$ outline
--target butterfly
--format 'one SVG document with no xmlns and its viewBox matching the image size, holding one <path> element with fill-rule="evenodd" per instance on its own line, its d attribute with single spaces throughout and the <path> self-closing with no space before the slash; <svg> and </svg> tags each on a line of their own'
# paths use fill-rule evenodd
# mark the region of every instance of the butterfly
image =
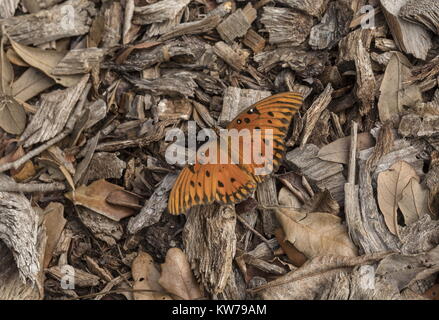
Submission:
<svg viewBox="0 0 439 320">
<path fill-rule="evenodd" d="M 168 203 L 168 212 L 175 215 L 185 213 L 193 206 L 209 204 L 216 202 L 220 204 L 232 204 L 242 202 L 251 196 L 256 189 L 258 183 L 262 182 L 270 174 L 257 171 L 267 164 L 244 162 L 242 151 L 247 142 L 240 138 L 238 150 L 230 148 L 224 149 L 219 141 L 208 142 L 207 145 L 217 147 L 220 151 L 215 157 L 219 158 L 221 153 L 225 154 L 231 160 L 233 153 L 237 153 L 237 161 L 233 161 L 210 163 L 198 163 L 187 166 L 181 171 L 171 191 Z M 288 92 L 275 95 L 262 100 L 243 111 L 232 121 L 227 125 L 226 130 L 236 129 L 238 133 L 248 129 L 252 143 L 258 142 L 262 145 L 266 145 L 269 139 L 272 146 L 271 160 L 269 164 L 270 168 L 267 172 L 275 172 L 279 167 L 283 158 L 286 148 L 284 141 L 293 117 L 302 106 L 303 98 L 300 93 Z M 262 148 L 259 156 L 268 158 L 266 149 Z M 263 132 L 257 135 L 256 132 Z"/>
</svg>

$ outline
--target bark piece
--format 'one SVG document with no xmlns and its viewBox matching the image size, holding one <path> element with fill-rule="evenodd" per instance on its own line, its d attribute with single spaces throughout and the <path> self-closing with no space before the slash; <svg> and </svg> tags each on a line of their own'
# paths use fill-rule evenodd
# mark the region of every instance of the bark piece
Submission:
<svg viewBox="0 0 439 320">
<path fill-rule="evenodd" d="M 381 4 L 387 21 L 396 43 L 400 49 L 406 53 L 411 54 L 419 59 L 426 60 L 428 52 L 432 45 L 431 36 L 424 28 L 416 24 L 404 20 L 400 17 L 401 9 L 407 2 L 407 0 L 401 0 L 397 1 L 393 0 L 381 0 Z"/>
<path fill-rule="evenodd" d="M 224 91 L 223 106 L 222 111 L 218 121 L 219 121 L 219 125 L 226 125 L 236 117 L 240 112 L 263 99 L 269 97 L 272 93 L 269 91 L 263 91 L 248 89 L 242 89 L 234 87 L 229 87 Z"/>
<path fill-rule="evenodd" d="M 256 11 L 249 2 L 243 9 L 237 9 L 234 13 L 230 15 L 222 22 L 218 25 L 217 30 L 223 40 L 229 43 L 232 43 L 234 39 L 244 36 L 251 25 L 256 18 Z"/>
<path fill-rule="evenodd" d="M 30 146 L 37 143 L 45 142 L 59 134 L 63 130 L 69 119 L 74 112 L 75 106 L 83 92 L 88 80 L 88 76 L 85 76 L 76 86 L 63 90 L 58 90 L 44 96 L 41 102 L 37 112 L 22 135 L 20 140 L 25 141 L 24 146 Z"/>
<path fill-rule="evenodd" d="M 286 154 L 286 162 L 298 171 L 296 172 L 305 176 L 311 184 L 315 185 L 320 191 L 328 190 L 331 194 L 332 197 L 340 203 L 342 203 L 344 198 L 344 184 L 347 182 L 342 173 L 343 169 L 342 165 L 327 161 L 323 161 L 318 158 L 319 147 L 309 144 L 302 148 L 298 148 Z"/>
<path fill-rule="evenodd" d="M 214 53 L 218 56 L 223 60 L 235 70 L 239 72 L 244 68 L 247 59 L 249 54 L 241 49 L 234 49 L 225 43 L 223 42 L 217 42 L 214 47 Z"/>
<path fill-rule="evenodd" d="M 0 19 L 8 18 L 12 16 L 14 16 L 15 12 L 16 9 L 20 1 L 21 0 L 5 0 L 0 3 Z"/>
<path fill-rule="evenodd" d="M 120 223 L 112 220 L 102 215 L 97 214 L 93 211 L 84 207 L 78 207 L 77 208 L 78 216 L 83 224 L 89 229 L 93 236 L 102 241 L 106 243 L 110 246 L 114 246 L 122 237 L 124 233 L 124 229 Z"/>
<path fill-rule="evenodd" d="M 39 217 L 32 207 L 28 199 L 22 193 L 0 192 L 0 238 L 12 252 L 20 277 L 21 281 L 25 283 L 28 279 L 31 283 L 36 283 L 38 274 L 41 268 L 39 259 L 37 246 Z M 12 182 L 12 179 L 4 175 L 0 175 L 0 183 Z"/>
<path fill-rule="evenodd" d="M 300 76 L 304 78 L 312 77 L 316 77 L 323 73 L 328 57 L 327 53 L 321 52 L 303 51 L 303 50 L 287 48 L 279 48 L 274 50 L 262 52 L 254 56 L 254 61 L 259 63 L 258 71 L 262 72 L 266 72 L 274 68 L 279 64 L 283 63 L 287 65 Z"/>
<path fill-rule="evenodd" d="M 288 6 L 294 9 L 306 12 L 308 14 L 320 18 L 326 10 L 329 0 L 277 0 L 274 2 L 278 3 L 277 2 Z"/>
<path fill-rule="evenodd" d="M 126 79 L 136 86 L 139 90 L 148 92 L 154 95 L 187 96 L 192 97 L 197 86 L 196 82 L 194 80 L 194 76 L 192 73 L 185 71 L 175 71 L 175 72 L 166 74 L 163 76 L 155 80 L 139 79 L 130 76 L 126 76 Z"/>
<path fill-rule="evenodd" d="M 90 181 L 94 181 L 100 179 L 119 179 L 122 177 L 123 173 L 127 166 L 125 162 L 118 158 L 115 153 L 100 152 L 95 154 L 94 154 L 90 162 L 90 164 L 83 178 L 84 184 L 86 184 Z"/>
<path fill-rule="evenodd" d="M 269 42 L 272 44 L 288 43 L 294 46 L 298 46 L 303 43 L 310 34 L 313 23 L 312 17 L 302 13 L 286 8 L 268 7 L 264 7 L 262 16 L 260 20 L 265 26 L 269 34 Z"/>
<path fill-rule="evenodd" d="M 98 66 L 102 59 L 104 54 L 105 54 L 105 50 L 97 48 L 88 48 L 86 49 L 77 49 L 69 51 L 65 57 L 60 61 L 52 71 L 52 75 L 66 75 L 83 74 L 91 72 L 93 67 Z"/>
<path fill-rule="evenodd" d="M 142 71 L 157 64 L 172 61 L 180 57 L 184 57 L 188 64 L 196 64 L 201 62 L 202 57 L 211 47 L 191 36 L 184 41 L 178 40 L 170 41 L 162 45 L 157 42 L 152 42 L 150 46 L 146 48 L 140 48 L 129 55 L 127 59 L 120 64 L 109 64 L 113 67 L 119 70 L 128 72 L 137 71 Z"/>
<path fill-rule="evenodd" d="M 43 299 L 43 295 L 37 286 L 33 285 L 30 281 L 23 282 L 19 269 L 18 269 L 11 250 L 6 245 L 4 242 L 0 241 L 0 255 L 2 258 L 0 265 L 0 283 L 2 284 L 0 287 L 0 300 L 39 300 Z"/>
<path fill-rule="evenodd" d="M 423 117 L 415 114 L 408 114 L 410 115 L 403 116 L 400 123 L 398 131 L 403 137 L 431 137 L 437 134 L 437 129 L 439 126 L 439 116 L 427 115 Z"/>
<path fill-rule="evenodd" d="M 158 222 L 167 207 L 169 193 L 177 178 L 177 174 L 168 174 L 162 181 L 153 194 L 146 202 L 140 213 L 136 216 L 130 219 L 128 226 L 128 231 L 132 234 L 134 234 L 146 227 L 148 227 Z"/>
<path fill-rule="evenodd" d="M 358 46 L 358 41 L 361 40 L 363 46 L 366 50 L 370 49 L 374 34 L 373 29 L 366 29 L 360 28 L 350 33 L 340 41 L 339 46 L 339 52 L 338 56 L 337 65 L 342 66 L 347 65 L 351 67 L 353 61 L 356 61 L 357 57 Z"/>
<path fill-rule="evenodd" d="M 185 250 L 192 269 L 195 275 L 203 285 L 210 293 L 217 294 L 224 291 L 232 273 L 232 265 L 236 247 L 236 235 L 235 231 L 236 219 L 235 212 L 231 207 L 227 206 L 221 207 L 215 204 L 208 206 L 201 206 L 193 208 L 188 215 L 188 219 L 183 232 L 183 238 Z M 200 230 L 205 230 L 201 234 Z"/>
<path fill-rule="evenodd" d="M 103 48 L 110 48 L 115 46 L 120 43 L 121 38 L 122 18 L 123 14 L 122 13 L 122 8 L 120 2 L 112 2 L 108 7 L 104 7 L 103 20 L 104 20 L 103 25 L 103 29 L 102 40 L 101 44 Z"/>
<path fill-rule="evenodd" d="M 266 43 L 265 39 L 252 29 L 250 29 L 246 34 L 243 40 L 243 44 L 252 49 L 252 50 L 255 54 L 261 52 L 264 48 Z"/>
<path fill-rule="evenodd" d="M 307 111 L 305 115 L 305 124 L 301 142 L 300 144 L 302 148 L 306 143 L 307 145 L 308 140 L 312 133 L 323 111 L 327 108 L 329 104 L 332 100 L 332 94 L 334 90 L 330 84 L 328 84 L 323 93 L 316 99 L 311 107 Z"/>
<path fill-rule="evenodd" d="M 439 14 L 438 16 L 439 8 L 439 2 L 432 0 L 409 0 L 401 9 L 400 13 L 400 17 L 406 20 L 423 25 L 429 29 L 439 35 Z"/>
<path fill-rule="evenodd" d="M 192 0 L 164 0 L 141 7 L 136 7 L 134 11 L 133 23 L 142 25 L 156 23 L 174 19 Z"/>
<path fill-rule="evenodd" d="M 82 288 L 93 287 L 97 286 L 100 282 L 100 278 L 97 276 L 87 272 L 80 269 L 75 268 L 72 266 L 66 265 L 74 270 L 74 281 L 75 285 Z M 66 274 L 62 266 L 55 266 L 46 270 L 46 272 L 60 282 Z"/>
<path fill-rule="evenodd" d="M 86 0 L 70 0 L 46 10 L 43 10 L 37 13 L 8 18 L 0 22 L 0 25 L 4 25 L 8 36 L 17 42 L 26 45 L 31 44 L 35 46 L 56 40 L 85 34 L 89 32 L 91 23 L 91 19 L 96 13 L 93 2 Z"/>
<path fill-rule="evenodd" d="M 164 41 L 184 35 L 194 35 L 207 32 L 214 29 L 221 21 L 221 17 L 216 15 L 212 15 L 205 18 L 201 20 L 179 24 L 172 28 L 161 36 L 160 39 Z"/>
<path fill-rule="evenodd" d="M 275 179 L 271 178 L 258 185 L 257 192 L 257 197 L 258 201 L 261 206 L 271 207 L 275 207 L 279 205 L 277 198 L 277 193 Z M 275 231 L 279 226 L 276 220 L 274 211 L 270 210 L 262 209 L 262 216 L 263 228 L 265 235 L 269 237 L 273 235 Z"/>
<path fill-rule="evenodd" d="M 328 9 L 319 24 L 314 26 L 311 30 L 309 43 L 312 48 L 316 50 L 322 50 L 327 48 L 332 49 L 349 31 L 349 24 L 352 18 L 352 12 L 346 5 L 341 2 L 331 2 Z"/>
<path fill-rule="evenodd" d="M 375 95 L 376 83 L 374 74 L 369 54 L 364 46 L 362 41 L 358 40 L 356 44 L 356 57 L 355 61 L 357 76 L 357 87 L 356 94 L 361 102 L 360 113 L 361 115 L 365 115 L 369 114 L 374 107 L 375 101 Z"/>
</svg>

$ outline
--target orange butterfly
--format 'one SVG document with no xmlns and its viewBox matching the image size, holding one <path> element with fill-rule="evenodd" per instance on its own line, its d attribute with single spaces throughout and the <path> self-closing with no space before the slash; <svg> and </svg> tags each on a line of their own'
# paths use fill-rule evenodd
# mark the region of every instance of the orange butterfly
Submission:
<svg viewBox="0 0 439 320">
<path fill-rule="evenodd" d="M 243 161 L 242 151 L 247 142 L 240 138 L 239 143 L 239 150 L 228 148 L 228 150 L 221 150 L 221 143 L 217 141 L 207 143 L 206 145 L 213 144 L 231 160 L 234 152 L 238 154 L 238 161 L 228 161 L 225 165 L 221 162 L 191 165 L 184 168 L 177 179 L 170 194 L 168 205 L 168 211 L 172 214 L 179 214 L 184 213 L 193 206 L 217 202 L 221 204 L 229 204 L 241 202 L 250 197 L 256 188 L 258 183 L 262 182 L 269 174 L 261 174 L 257 171 L 266 165 L 253 162 L 248 163 Z M 247 128 L 251 132 L 261 131 L 262 135 L 251 134 L 252 143 L 257 142 L 266 145 L 269 137 L 272 144 L 272 151 L 271 172 L 276 171 L 280 165 L 286 148 L 284 140 L 293 117 L 297 111 L 302 107 L 303 97 L 297 93 L 289 92 L 272 96 L 257 103 L 240 113 L 226 128 L 228 130 L 235 129 L 240 132 Z M 260 157 L 268 156 L 265 151 L 260 151 Z M 219 153 L 215 157 L 220 157 Z M 258 139 L 263 141 L 254 141 Z"/>
</svg>

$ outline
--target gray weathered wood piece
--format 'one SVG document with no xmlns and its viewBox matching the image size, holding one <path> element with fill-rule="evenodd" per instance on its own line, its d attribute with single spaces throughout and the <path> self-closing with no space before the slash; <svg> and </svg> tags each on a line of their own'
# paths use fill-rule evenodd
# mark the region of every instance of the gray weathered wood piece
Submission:
<svg viewBox="0 0 439 320">
<path fill-rule="evenodd" d="M 261 100 L 270 96 L 272 92 L 268 91 L 261 91 L 249 89 L 242 89 L 234 87 L 229 87 L 224 91 L 223 106 L 222 111 L 218 121 L 220 125 L 225 126 L 237 116 L 240 112 Z"/>
<path fill-rule="evenodd" d="M 228 284 L 232 273 L 233 260 L 235 256 L 236 246 L 236 235 L 235 231 L 236 221 L 236 214 L 233 208 L 229 206 L 221 206 L 214 204 L 212 205 L 195 207 L 189 211 L 187 221 L 183 233 L 183 239 L 185 251 L 192 269 L 195 275 L 208 291 L 213 294 L 218 294 L 224 291 Z"/>
<path fill-rule="evenodd" d="M 322 191 L 326 189 L 330 192 L 332 197 L 339 203 L 343 203 L 344 199 L 344 187 L 346 180 L 343 174 L 343 165 L 330 162 L 319 159 L 318 156 L 319 149 L 316 145 L 308 144 L 302 148 L 298 148 L 286 154 L 286 161 L 293 169 L 297 170 L 297 173 L 304 175 L 310 183 Z"/>
<path fill-rule="evenodd" d="M 269 42 L 272 44 L 288 43 L 292 46 L 298 46 L 305 42 L 311 31 L 313 24 L 313 18 L 310 16 L 287 8 L 271 7 L 264 7 L 261 19 L 260 20 L 264 25 L 269 34 Z"/>
<path fill-rule="evenodd" d="M 70 0 L 46 10 L 43 10 L 36 13 L 7 18 L 0 21 L 0 25 L 5 26 L 5 30 L 12 39 L 19 43 L 27 45 L 31 44 L 36 45 L 43 44 L 55 40 L 81 35 L 88 33 L 92 22 L 92 18 L 96 13 L 93 2 L 86 0 Z"/>
<path fill-rule="evenodd" d="M 58 90 L 45 95 L 43 97 L 37 112 L 34 116 L 21 137 L 21 141 L 24 141 L 24 146 L 30 146 L 37 143 L 45 142 L 54 137 L 62 131 L 73 113 L 76 105 L 87 84 L 89 76 L 85 76 L 77 85 L 63 90 Z"/>
<path fill-rule="evenodd" d="M 39 217 L 32 207 L 30 202 L 22 193 L 4 192 L 0 192 L 0 238 L 12 252 L 17 267 L 20 275 L 20 279 L 24 282 L 28 280 L 32 283 L 36 283 L 38 273 L 40 270 L 40 265 L 37 245 L 38 237 L 38 231 Z M 12 179 L 0 173 L 0 183 L 12 182 Z"/>
</svg>

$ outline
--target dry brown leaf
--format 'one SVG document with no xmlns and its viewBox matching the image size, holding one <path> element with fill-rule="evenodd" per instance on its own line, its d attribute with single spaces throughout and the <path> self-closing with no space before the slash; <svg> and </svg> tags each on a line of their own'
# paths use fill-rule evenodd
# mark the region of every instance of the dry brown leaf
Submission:
<svg viewBox="0 0 439 320">
<path fill-rule="evenodd" d="M 387 67 L 380 89 L 381 94 L 379 99 L 378 108 L 380 119 L 383 123 L 386 121 L 399 119 L 400 112 L 403 111 L 403 106 L 413 106 L 422 99 L 421 93 L 419 87 L 415 85 L 406 86 L 404 83 L 411 74 L 411 65 L 407 58 L 402 54 L 398 52 L 395 52 L 392 57 Z"/>
<path fill-rule="evenodd" d="M 65 53 L 60 52 L 53 50 L 44 50 L 19 44 L 13 40 L 9 39 L 13 48 L 18 55 L 27 63 L 33 67 L 39 69 L 58 83 L 66 87 L 70 87 L 76 85 L 81 80 L 83 75 L 54 76 L 52 73 L 53 70 L 64 57 Z"/>
<path fill-rule="evenodd" d="M 15 65 L 22 67 L 30 67 L 29 64 L 28 64 L 21 58 L 17 54 L 12 48 L 10 48 L 6 51 L 6 55 L 10 62 Z"/>
<path fill-rule="evenodd" d="M 159 284 L 169 292 L 186 300 L 192 300 L 201 298 L 202 296 L 199 285 L 194 276 L 190 267 L 187 257 L 181 249 L 177 248 L 170 248 L 167 253 L 165 263 L 161 265 L 162 271 L 159 281 Z"/>
<path fill-rule="evenodd" d="M 412 178 L 418 179 L 416 171 L 407 163 L 403 161 L 399 161 L 392 166 L 389 170 L 382 172 L 378 175 L 377 185 L 378 203 L 384 218 L 386 224 L 391 233 L 399 236 L 399 232 L 397 222 L 397 216 L 398 202 L 402 199 L 402 195 L 404 190 Z"/>
<path fill-rule="evenodd" d="M 67 221 L 64 217 L 64 205 L 60 203 L 51 202 L 45 209 L 44 214 L 44 224 L 46 231 L 47 238 L 46 247 L 44 258 L 43 267 L 45 270 L 48 266 L 52 258 L 53 252 L 57 245 L 61 234 L 64 229 L 65 225 Z"/>
<path fill-rule="evenodd" d="M 20 135 L 24 131 L 26 124 L 26 114 L 22 105 L 18 103 L 15 99 L 10 96 L 0 95 L 0 128 L 11 134 Z"/>
<path fill-rule="evenodd" d="M 148 41 L 141 43 L 127 47 L 116 59 L 116 63 L 118 64 L 122 64 L 133 51 L 137 49 L 147 49 L 155 47 L 161 44 L 161 42 L 153 41 Z"/>
<path fill-rule="evenodd" d="M 4 38 L 2 37 L 0 45 L 0 94 L 11 95 L 12 93 L 12 83 L 14 79 L 14 73 L 13 68 L 4 51 Z"/>
<path fill-rule="evenodd" d="M 160 274 L 154 263 L 154 262 L 151 256 L 145 252 L 139 252 L 138 256 L 134 260 L 132 264 L 132 277 L 134 281 L 133 290 L 146 290 L 143 292 L 134 292 L 133 295 L 135 300 L 173 300 L 169 296 L 165 294 L 163 289 L 160 285 L 158 281 L 160 277 Z"/>
<path fill-rule="evenodd" d="M 313 258 L 318 256 L 331 254 L 343 256 L 357 256 L 357 249 L 349 237 L 346 227 L 342 223 L 342 219 L 330 213 L 322 212 L 303 212 L 302 209 L 286 208 L 278 208 L 276 212 L 277 217 L 284 231 L 286 239 L 308 258 Z M 287 198 L 295 198 L 294 195 L 280 192 L 284 195 L 278 198 L 280 205 L 285 207 L 294 202 Z"/>
<path fill-rule="evenodd" d="M 345 164 L 348 164 L 350 148 L 350 143 L 351 137 L 346 137 L 337 140 L 321 148 L 317 156 L 322 160 Z M 358 147 L 358 151 L 360 151 L 371 148 L 375 145 L 375 142 L 372 135 L 368 133 L 362 133 L 358 135 L 358 139 L 357 143 Z"/>
<path fill-rule="evenodd" d="M 106 201 L 111 204 L 130 208 L 137 210 L 139 210 L 143 207 L 139 204 L 140 197 L 139 199 L 139 196 L 133 193 L 124 190 L 122 191 L 116 191 L 112 192 L 107 196 Z"/>
<path fill-rule="evenodd" d="M 122 187 L 110 183 L 104 180 L 99 180 L 87 186 L 82 186 L 73 191 L 64 195 L 76 205 L 80 205 L 86 207 L 115 221 L 119 221 L 136 213 L 136 211 L 130 208 L 119 206 L 115 206 L 108 203 L 106 199 L 111 192 L 118 191 L 123 191 Z"/>
<path fill-rule="evenodd" d="M 34 68 L 28 68 L 12 85 L 12 94 L 16 100 L 27 101 L 47 89 L 51 87 L 55 84 L 55 81 L 50 78 L 43 73 Z"/>
<path fill-rule="evenodd" d="M 36 175 L 36 170 L 34 165 L 32 161 L 28 160 L 22 167 L 15 171 L 14 170 L 15 173 L 11 176 L 15 179 L 14 180 L 18 182 L 22 182 Z"/>
<path fill-rule="evenodd" d="M 301 267 L 307 260 L 306 256 L 298 250 L 297 249 L 293 244 L 286 240 L 285 234 L 282 228 L 278 228 L 275 232 L 275 236 L 278 241 L 278 242 L 285 253 L 294 266 L 299 267 Z"/>
<path fill-rule="evenodd" d="M 410 225 L 414 223 L 420 219 L 423 215 L 429 213 L 428 202 L 428 193 L 427 189 L 423 188 L 419 182 L 419 179 L 412 178 L 402 193 L 402 198 L 399 200 L 398 205 L 404 217 L 405 224 Z"/>
</svg>

